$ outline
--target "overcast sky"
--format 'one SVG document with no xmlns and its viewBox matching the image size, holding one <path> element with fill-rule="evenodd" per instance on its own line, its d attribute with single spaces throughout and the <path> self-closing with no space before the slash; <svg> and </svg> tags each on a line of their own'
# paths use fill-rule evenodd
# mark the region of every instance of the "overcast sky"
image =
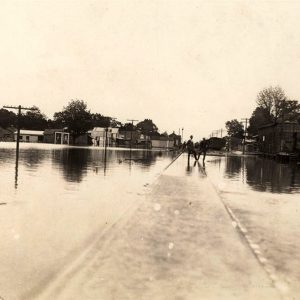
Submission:
<svg viewBox="0 0 300 300">
<path fill-rule="evenodd" d="M 255 105 L 256 96 L 260 90 L 271 85 L 280 85 L 291 99 L 300 99 L 300 1 L 190 1 L 186 0 L 134 1 L 66 1 L 62 0 L 36 1 L 6 1 L 0 0 L 0 67 L 1 105 L 36 105 L 49 117 L 66 106 L 70 99 L 84 99 L 91 111 L 115 117 L 122 121 L 131 118 L 142 120 L 150 117 L 162 131 L 172 132 L 184 127 L 184 136 L 193 133 L 197 138 L 209 135 L 212 130 L 222 128 L 228 119 L 250 117 Z"/>
</svg>

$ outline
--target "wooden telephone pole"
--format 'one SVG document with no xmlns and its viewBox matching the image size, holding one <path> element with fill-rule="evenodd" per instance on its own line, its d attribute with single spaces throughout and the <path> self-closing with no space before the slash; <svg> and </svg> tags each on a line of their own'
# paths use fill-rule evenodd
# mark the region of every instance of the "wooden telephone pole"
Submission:
<svg viewBox="0 0 300 300">
<path fill-rule="evenodd" d="M 133 122 L 138 122 L 138 120 L 132 119 L 127 119 L 127 121 L 130 121 L 132 125 L 131 132 L 130 148 L 131 151 L 132 145 L 132 141 L 133 127 Z"/>
<path fill-rule="evenodd" d="M 21 114 L 22 110 L 33 111 L 38 110 L 35 108 L 31 108 L 23 107 L 20 105 L 18 106 L 3 106 L 3 108 L 13 109 L 17 109 L 18 110 L 17 121 L 17 133 L 16 154 L 18 158 L 19 153 L 19 149 L 20 133 L 20 124 Z"/>
<path fill-rule="evenodd" d="M 243 142 L 243 156 L 245 153 L 245 145 L 247 130 L 247 126 L 249 119 L 247 118 L 243 118 L 242 121 L 242 123 L 245 123 L 244 137 Z"/>
</svg>

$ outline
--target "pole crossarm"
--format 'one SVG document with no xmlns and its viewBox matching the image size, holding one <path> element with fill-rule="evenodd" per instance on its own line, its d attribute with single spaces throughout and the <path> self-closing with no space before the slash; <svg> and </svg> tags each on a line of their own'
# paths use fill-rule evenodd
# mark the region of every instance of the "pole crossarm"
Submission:
<svg viewBox="0 0 300 300">
<path fill-rule="evenodd" d="M 31 106 L 31 108 L 19 106 L 3 106 L 3 108 L 16 109 L 26 110 L 30 110 L 34 111 L 35 110 L 39 110 L 36 108 L 32 108 Z"/>
</svg>

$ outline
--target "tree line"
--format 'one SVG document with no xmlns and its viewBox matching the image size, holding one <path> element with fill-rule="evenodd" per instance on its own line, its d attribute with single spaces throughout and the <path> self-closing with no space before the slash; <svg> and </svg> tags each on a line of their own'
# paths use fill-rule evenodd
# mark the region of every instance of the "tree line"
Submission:
<svg viewBox="0 0 300 300">
<path fill-rule="evenodd" d="M 270 86 L 270 87 L 264 89 L 258 93 L 256 101 L 256 106 L 249 120 L 249 125 L 247 128 L 247 132 L 249 136 L 254 136 L 258 134 L 258 129 L 265 125 L 275 124 L 284 122 L 288 121 L 300 123 L 300 105 L 298 101 L 289 99 L 282 88 L 278 86 L 274 87 Z M 234 119 L 225 123 L 228 135 L 239 138 L 243 138 L 244 134 L 244 126 L 242 122 L 237 120 L 238 119 Z"/>
<path fill-rule="evenodd" d="M 21 114 L 19 122 L 20 128 L 24 129 L 33 130 L 58 129 L 66 128 L 71 134 L 75 138 L 96 127 L 118 127 L 124 130 L 139 130 L 142 134 L 153 135 L 159 134 L 158 128 L 151 119 L 146 119 L 134 125 L 131 123 L 121 123 L 108 116 L 105 116 L 99 113 L 93 113 L 89 110 L 85 101 L 76 99 L 69 102 L 67 106 L 64 107 L 62 111 L 54 113 L 53 119 L 48 119 L 45 114 L 42 113 L 38 107 L 32 107 L 36 109 Z M 9 110 L 2 108 L 0 111 L 0 127 L 4 128 L 13 127 L 17 127 L 18 118 L 17 114 Z"/>
</svg>

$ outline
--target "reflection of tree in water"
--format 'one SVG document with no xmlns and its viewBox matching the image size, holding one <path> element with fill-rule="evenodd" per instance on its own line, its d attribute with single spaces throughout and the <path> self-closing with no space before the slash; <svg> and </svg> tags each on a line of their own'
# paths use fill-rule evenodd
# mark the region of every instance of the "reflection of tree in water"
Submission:
<svg viewBox="0 0 300 300">
<path fill-rule="evenodd" d="M 83 177 L 83 176 L 87 174 L 87 169 L 90 159 L 90 149 L 67 148 L 56 150 L 53 151 L 53 161 L 60 166 L 63 172 L 63 175 L 66 181 L 75 182 L 81 182 Z"/>
<path fill-rule="evenodd" d="M 49 151 L 45 150 L 37 149 L 24 149 L 26 150 L 21 149 L 19 153 L 19 164 L 22 163 L 24 163 L 26 167 L 33 168 L 37 168 L 46 157 L 46 154 L 49 154 Z"/>
<path fill-rule="evenodd" d="M 225 173 L 228 178 L 235 178 L 240 174 L 242 166 L 242 157 L 238 156 L 234 156 L 230 157 L 227 157 L 225 160 Z"/>
<path fill-rule="evenodd" d="M 117 160 L 128 162 L 130 161 L 137 165 L 139 165 L 143 167 L 148 167 L 154 164 L 158 157 L 162 157 L 163 156 L 162 152 L 158 151 L 141 150 L 139 151 L 131 151 L 131 156 L 129 152 L 130 151 L 115 151 L 115 155 Z"/>
<path fill-rule="evenodd" d="M 250 159 L 250 158 L 246 160 L 246 166 L 247 182 L 250 186 L 256 190 L 263 191 L 269 191 L 275 193 L 280 193 L 284 192 L 287 193 L 292 192 L 296 190 L 300 190 L 300 171 L 297 167 L 297 165 L 280 164 L 273 160 L 267 159 L 256 158 Z"/>
</svg>

